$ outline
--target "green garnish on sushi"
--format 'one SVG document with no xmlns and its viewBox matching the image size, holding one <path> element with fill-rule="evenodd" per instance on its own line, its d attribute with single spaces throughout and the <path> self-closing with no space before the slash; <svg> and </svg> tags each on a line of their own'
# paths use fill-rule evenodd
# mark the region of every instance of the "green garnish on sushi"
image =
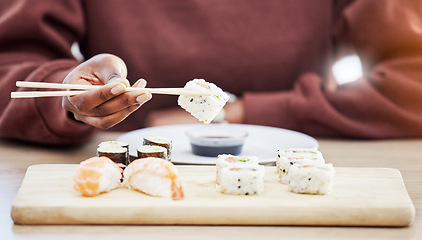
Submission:
<svg viewBox="0 0 422 240">
<path fill-rule="evenodd" d="M 251 160 L 247 158 L 242 158 L 244 159 L 240 159 L 237 161 L 243 162 L 247 162 Z"/>
</svg>

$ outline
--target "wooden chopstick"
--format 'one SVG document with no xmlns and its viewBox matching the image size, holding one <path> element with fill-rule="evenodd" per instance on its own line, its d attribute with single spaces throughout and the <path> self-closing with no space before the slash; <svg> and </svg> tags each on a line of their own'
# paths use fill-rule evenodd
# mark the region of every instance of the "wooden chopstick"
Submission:
<svg viewBox="0 0 422 240">
<path fill-rule="evenodd" d="M 26 98 L 45 97 L 66 96 L 73 96 L 87 92 L 88 91 L 23 91 L 21 92 L 11 92 L 11 98 Z"/>
<path fill-rule="evenodd" d="M 81 90 L 89 90 L 102 87 L 104 85 L 93 85 L 73 84 L 69 84 L 55 83 L 37 82 L 33 82 L 17 81 L 16 84 L 17 87 L 39 88 L 61 89 Z"/>
<path fill-rule="evenodd" d="M 33 91 L 11 92 L 11 98 L 22 98 L 43 97 L 66 96 L 72 96 L 84 93 L 89 90 L 96 89 L 103 87 L 103 85 L 93 85 L 71 84 L 48 83 L 42 82 L 31 82 L 17 81 L 15 85 L 19 87 L 38 88 L 60 89 L 77 90 L 84 90 L 82 91 Z M 149 92 L 153 94 L 183 95 L 200 96 L 208 96 L 212 94 L 207 91 L 195 91 L 187 89 L 181 88 L 146 88 L 126 87 L 126 91 L 130 91 Z"/>
</svg>

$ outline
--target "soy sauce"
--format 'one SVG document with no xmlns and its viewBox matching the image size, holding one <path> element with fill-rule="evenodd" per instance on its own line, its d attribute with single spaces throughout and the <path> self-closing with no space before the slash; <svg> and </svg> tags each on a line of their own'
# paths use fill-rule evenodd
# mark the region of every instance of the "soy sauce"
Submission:
<svg viewBox="0 0 422 240">
<path fill-rule="evenodd" d="M 191 144 L 193 154 L 201 156 L 216 157 L 220 154 L 226 154 L 239 155 L 241 152 L 242 148 L 242 144 L 230 146 L 204 146 L 193 144 Z"/>
</svg>

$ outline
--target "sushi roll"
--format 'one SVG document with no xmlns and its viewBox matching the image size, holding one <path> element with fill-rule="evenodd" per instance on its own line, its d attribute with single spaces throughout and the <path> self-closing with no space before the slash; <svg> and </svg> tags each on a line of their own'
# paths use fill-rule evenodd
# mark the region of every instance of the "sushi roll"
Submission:
<svg viewBox="0 0 422 240">
<path fill-rule="evenodd" d="M 148 157 L 150 158 L 137 159 L 130 163 L 123 172 L 124 178 L 123 185 L 131 189 L 137 190 L 146 194 L 153 196 L 168 198 L 172 198 L 174 200 L 178 200 L 183 199 L 184 195 L 182 188 L 180 179 L 176 167 L 170 162 L 160 158 L 156 158 Z"/>
<path fill-rule="evenodd" d="M 292 192 L 306 194 L 327 194 L 331 192 L 333 185 L 334 177 L 335 173 L 333 165 L 329 163 L 330 164 L 308 165 L 294 165 L 290 168 L 289 175 L 289 188 Z"/>
<path fill-rule="evenodd" d="M 277 152 L 280 156 L 293 157 L 313 157 L 315 156 L 322 157 L 322 154 L 318 149 L 314 148 L 290 148 L 286 149 L 278 150 Z"/>
<path fill-rule="evenodd" d="M 137 150 L 137 154 L 138 158 L 143 158 L 152 157 L 161 158 L 167 160 L 168 160 L 167 149 L 163 147 L 158 146 L 144 145 L 140 145 Z"/>
<path fill-rule="evenodd" d="M 291 166 L 296 165 L 301 165 L 305 164 L 307 165 L 322 164 L 326 163 L 321 153 L 319 150 L 312 148 L 294 148 L 288 149 L 278 150 L 276 156 L 276 161 L 277 169 L 280 179 L 281 183 L 288 183 L 288 173 Z"/>
<path fill-rule="evenodd" d="M 212 83 L 207 82 L 203 79 L 194 79 L 188 82 L 187 82 L 184 88 L 195 91 L 206 91 L 210 92 L 210 96 L 200 96 L 184 95 L 180 95 L 178 99 L 178 104 L 196 118 L 200 121 L 206 123 L 210 123 L 216 116 L 224 106 L 230 97 L 223 90 Z"/>
<path fill-rule="evenodd" d="M 79 167 L 76 172 L 74 176 L 74 190 L 81 192 L 83 196 L 89 197 L 93 197 L 98 195 L 102 193 L 108 192 L 114 189 L 119 187 L 121 185 L 122 171 L 119 164 L 117 164 L 110 159 L 106 157 L 92 157 L 80 163 Z"/>
<path fill-rule="evenodd" d="M 221 175 L 221 171 L 224 167 L 228 167 L 229 166 L 242 168 L 246 166 L 256 166 L 260 163 L 258 157 L 250 156 L 252 157 L 244 156 L 236 156 L 228 154 L 220 154 L 222 155 L 218 155 L 216 162 L 216 184 L 220 184 Z"/>
<path fill-rule="evenodd" d="M 129 164 L 129 144 L 123 142 L 111 141 L 104 141 L 106 142 L 102 142 L 98 145 L 97 152 L 97 156 L 104 156 L 109 158 L 115 162 L 120 163 L 125 165 Z"/>
<path fill-rule="evenodd" d="M 163 147 L 167 149 L 167 159 L 170 160 L 171 160 L 172 145 L 172 141 L 164 137 L 152 136 L 148 137 L 144 137 L 143 140 L 143 145 L 150 145 Z"/>
<path fill-rule="evenodd" d="M 258 165 L 253 166 L 249 166 L 239 167 L 231 166 L 225 167 L 221 169 L 220 179 L 220 183 L 216 185 L 217 190 L 221 192 L 221 193 L 239 195 L 259 195 L 263 193 L 264 187 L 264 176 L 265 170 L 264 166 Z"/>
</svg>

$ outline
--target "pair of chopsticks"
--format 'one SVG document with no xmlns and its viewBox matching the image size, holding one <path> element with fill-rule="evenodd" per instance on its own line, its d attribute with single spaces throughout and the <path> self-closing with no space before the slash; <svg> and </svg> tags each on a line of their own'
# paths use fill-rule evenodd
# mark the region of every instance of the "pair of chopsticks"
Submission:
<svg viewBox="0 0 422 240">
<path fill-rule="evenodd" d="M 50 83 L 40 82 L 33 82 L 17 81 L 16 84 L 17 87 L 40 88 L 58 89 L 62 89 L 73 90 L 71 91 L 31 91 L 11 92 L 11 98 L 26 98 L 43 97 L 66 96 L 73 96 L 84 93 L 90 90 L 101 88 L 104 85 L 91 85 L 69 84 Z M 144 88 L 126 87 L 126 91 L 149 92 L 153 94 L 183 95 L 200 96 L 208 96 L 212 94 L 207 91 L 195 91 L 187 89 L 181 88 Z"/>
</svg>

